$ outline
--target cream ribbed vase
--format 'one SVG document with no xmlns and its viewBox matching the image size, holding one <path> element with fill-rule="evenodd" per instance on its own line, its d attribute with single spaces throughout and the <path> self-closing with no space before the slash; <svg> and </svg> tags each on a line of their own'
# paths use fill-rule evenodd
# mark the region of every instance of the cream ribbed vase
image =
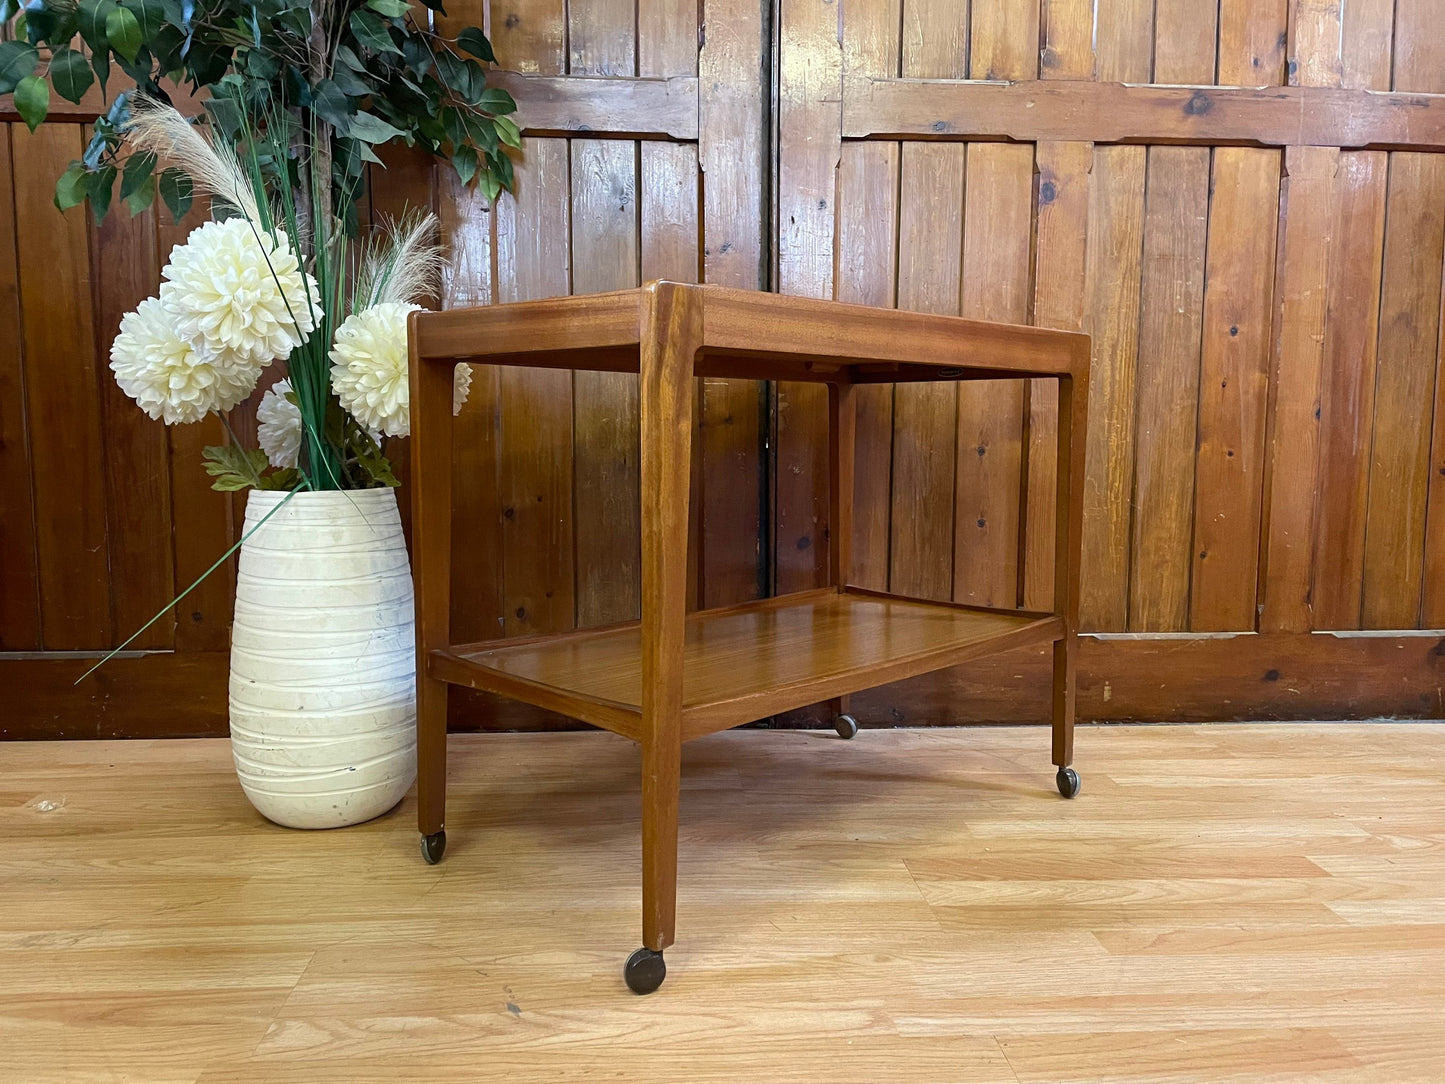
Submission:
<svg viewBox="0 0 1445 1084">
<path fill-rule="evenodd" d="M 285 498 L 284 492 L 250 491 L 244 529 L 249 536 L 240 549 L 230 668 L 230 728 L 234 761 L 243 789 L 258 812 L 280 824 L 297 828 L 328 828 L 364 822 L 396 806 L 415 776 L 415 659 L 413 586 L 394 490 L 386 489 L 297 493 L 252 535 L 251 530 Z"/>
</svg>

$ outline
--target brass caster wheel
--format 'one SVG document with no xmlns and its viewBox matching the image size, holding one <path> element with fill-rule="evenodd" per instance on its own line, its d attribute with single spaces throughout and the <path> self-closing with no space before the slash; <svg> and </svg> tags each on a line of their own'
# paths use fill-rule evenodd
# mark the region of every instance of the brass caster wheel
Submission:
<svg viewBox="0 0 1445 1084">
<path fill-rule="evenodd" d="M 1056 784 L 1061 795 L 1068 800 L 1077 796 L 1081 788 L 1081 783 L 1078 775 L 1072 767 L 1060 767 L 1056 776 Z"/>
<path fill-rule="evenodd" d="M 652 993 L 662 984 L 666 975 L 666 968 L 662 952 L 652 950 L 644 947 L 637 950 L 628 958 L 624 967 L 624 976 L 627 986 L 636 994 L 643 995 Z"/>
<path fill-rule="evenodd" d="M 856 719 L 851 714 L 840 714 L 835 719 L 835 728 L 840 737 L 846 740 L 851 739 L 858 733 L 859 725 Z"/>
<path fill-rule="evenodd" d="M 446 835 L 444 829 L 431 834 L 423 834 L 420 838 L 420 849 L 425 862 L 430 865 L 438 864 L 441 860 L 445 851 L 446 843 Z"/>
</svg>

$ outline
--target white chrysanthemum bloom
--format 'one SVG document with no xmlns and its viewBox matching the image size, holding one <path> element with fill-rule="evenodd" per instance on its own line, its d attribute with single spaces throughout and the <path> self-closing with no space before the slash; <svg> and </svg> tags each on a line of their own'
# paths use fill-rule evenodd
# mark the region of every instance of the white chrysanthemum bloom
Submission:
<svg viewBox="0 0 1445 1084">
<path fill-rule="evenodd" d="M 410 435 L 409 373 L 406 328 L 407 315 L 421 306 L 394 302 L 382 302 L 350 315 L 337 330 L 330 356 L 333 363 L 330 380 L 341 404 L 365 428 L 394 438 Z M 459 412 L 469 393 L 471 378 L 470 366 L 456 366 L 452 413 Z"/>
<path fill-rule="evenodd" d="M 258 430 L 258 442 L 272 466 L 280 468 L 297 467 L 302 433 L 302 421 L 299 407 L 286 396 L 292 391 L 289 379 L 282 379 L 274 384 L 263 396 L 257 408 Z"/>
<path fill-rule="evenodd" d="M 240 217 L 206 223 L 192 232 L 184 244 L 176 246 L 162 274 L 166 280 L 160 298 L 175 320 L 178 334 L 214 354 L 230 354 L 258 369 L 274 360 L 288 357 L 315 327 L 314 309 L 319 303 L 319 290 L 312 276 L 304 274 L 284 232 L 272 236 Z"/>
<path fill-rule="evenodd" d="M 174 319 L 158 298 L 151 297 L 122 318 L 118 334 L 112 344 L 110 366 L 121 389 L 141 406 L 151 418 L 163 420 L 167 425 L 197 422 L 213 411 L 227 411 L 247 397 L 254 387 L 255 379 L 246 366 L 237 366 L 233 357 L 208 353 L 178 333 Z"/>
</svg>

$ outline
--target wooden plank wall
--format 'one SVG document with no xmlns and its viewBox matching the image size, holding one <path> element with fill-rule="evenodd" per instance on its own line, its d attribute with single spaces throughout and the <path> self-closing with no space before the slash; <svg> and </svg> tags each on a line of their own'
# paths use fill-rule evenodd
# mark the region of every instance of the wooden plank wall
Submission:
<svg viewBox="0 0 1445 1084">
<path fill-rule="evenodd" d="M 1404 633 L 1445 627 L 1445 398 L 1440 329 L 1445 210 L 1445 97 L 1439 0 L 777 0 L 586 0 L 463 0 L 450 17 L 487 26 L 525 114 L 516 190 L 492 206 L 425 162 L 398 154 L 372 176 L 369 221 L 417 204 L 435 209 L 452 254 L 439 305 L 459 306 L 614 288 L 661 276 L 1084 330 L 1094 337 L 1084 552 L 1081 711 L 1089 718 L 1234 718 L 1321 713 L 1444 715 L 1441 638 Z M 63 108 L 33 136 L 0 104 L 0 670 L 25 689 L 0 736 L 223 731 L 230 574 L 215 576 L 134 646 L 157 652 L 68 688 L 83 665 L 64 654 L 109 648 L 204 570 L 233 537 L 241 505 L 207 489 L 198 450 L 225 438 L 219 421 L 166 431 L 140 417 L 109 380 L 104 353 L 120 315 L 154 287 L 160 263 L 188 226 L 121 214 L 101 228 L 50 206 L 51 180 L 82 144 L 85 114 Z M 638 609 L 636 380 L 608 375 L 478 369 L 457 439 L 455 627 L 471 639 L 627 619 Z M 854 581 L 874 588 L 998 605 L 1046 603 L 1052 555 L 1053 386 L 870 387 L 859 394 Z M 813 387 L 706 380 L 698 395 L 691 598 L 719 605 L 820 582 L 829 546 L 824 400 Z M 1041 658 L 1021 656 L 870 694 L 859 709 L 900 723 L 1041 719 Z M 453 723 L 504 728 L 563 725 L 557 718 L 458 693 Z M 152 705 L 165 696 L 191 705 L 185 721 L 156 717 Z M 1391 630 L 1399 635 L 1356 641 L 1327 630 Z M 253 404 L 231 420 L 251 432 Z"/>
<path fill-rule="evenodd" d="M 1327 630 L 1439 630 L 1445 506 L 1430 498 L 1445 489 L 1440 318 L 1445 156 L 1436 142 L 1421 151 L 1281 144 L 1262 90 L 1255 147 L 1181 124 L 1215 107 L 1207 91 L 1184 91 L 1182 117 L 1142 103 L 1152 85 L 1297 87 L 1307 111 L 1316 88 L 1409 92 L 1393 100 L 1437 107 L 1418 93 L 1445 93 L 1440 4 L 1125 0 L 846 0 L 836 35 L 823 0 L 782 0 L 782 99 L 793 83 L 789 54 L 816 73 L 819 53 L 836 54 L 842 73 L 818 97 L 842 100 L 842 142 L 834 145 L 801 108 L 781 119 L 783 180 L 836 159 L 836 210 L 831 231 L 809 222 L 807 246 L 788 239 L 801 226 L 781 218 L 780 253 L 812 252 L 813 272 L 792 268 L 792 282 L 840 299 L 1082 330 L 1094 335 L 1081 624 L 1151 666 L 1164 635 L 1249 633 L 1266 672 L 1286 633 L 1325 659 L 1338 656 Z M 1054 390 L 1038 381 L 1031 387 L 964 386 L 956 398 L 920 385 L 872 390 L 860 409 L 854 580 L 903 593 L 1007 605 L 1047 598 Z M 979 702 L 978 689 L 1036 664 L 1019 658 L 873 695 L 868 702 L 910 722 L 961 711 L 1001 720 L 1032 713 Z M 1143 84 L 1119 99 L 1136 111 L 1104 116 L 1073 105 L 1102 83 Z M 1008 81 L 1034 118 L 1005 113 L 995 91 L 962 80 Z M 1193 667 L 1232 654 L 1201 636 Z M 970 706 L 934 701 L 926 690 L 947 687 L 971 696 Z M 822 447 L 816 430 L 795 437 L 800 447 Z M 1442 712 L 1438 692 L 1420 710 Z"/>
</svg>

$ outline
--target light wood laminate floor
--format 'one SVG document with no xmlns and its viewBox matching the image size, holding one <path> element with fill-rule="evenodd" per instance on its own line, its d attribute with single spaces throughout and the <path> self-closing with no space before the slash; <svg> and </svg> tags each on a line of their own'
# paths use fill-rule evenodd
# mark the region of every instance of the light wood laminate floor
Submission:
<svg viewBox="0 0 1445 1084">
<path fill-rule="evenodd" d="M 1081 797 L 1058 798 L 1043 728 L 865 731 L 850 743 L 824 732 L 726 732 L 685 747 L 678 932 L 662 990 L 640 999 L 622 985 L 621 962 L 639 942 L 638 754 L 630 743 L 605 733 L 453 737 L 447 859 L 435 868 L 420 861 L 411 798 L 393 814 L 358 828 L 313 834 L 269 826 L 244 801 L 224 741 L 0 744 L 0 1081 L 268 1082 L 382 1084 L 428 1081 L 906 1082 L 1445 1081 L 1445 723 L 1080 728 Z"/>
</svg>

